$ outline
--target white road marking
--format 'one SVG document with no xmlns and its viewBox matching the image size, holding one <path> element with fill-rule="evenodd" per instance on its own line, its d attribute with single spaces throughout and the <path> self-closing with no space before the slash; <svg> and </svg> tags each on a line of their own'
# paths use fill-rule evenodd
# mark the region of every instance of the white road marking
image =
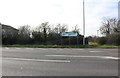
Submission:
<svg viewBox="0 0 120 78">
<path fill-rule="evenodd" d="M 67 50 L 77 50 L 80 51 L 85 49 L 71 49 L 63 48 L 65 49 L 57 48 L 39 48 L 37 49 L 44 50 L 60 50 L 58 51 Z"/>
<path fill-rule="evenodd" d="M 69 48 L 71 49 L 63 49 L 66 50 L 85 50 L 83 49 L 75 49 L 71 48 L 73 49 Z"/>
<path fill-rule="evenodd" d="M 73 50 L 73 51 L 76 50 L 81 51 L 85 49 L 69 49 L 65 48 L 64 49 L 58 48 L 14 48 L 18 50 L 23 49 L 32 50 L 36 49 L 43 50 L 59 50 L 60 51 L 65 50 L 69 50 L 71 52 Z M 7 48 L 7 50 L 11 48 L 5 47 L 6 50 Z"/>
<path fill-rule="evenodd" d="M 102 51 L 88 51 L 91 52 L 104 52 Z"/>
<path fill-rule="evenodd" d="M 120 58 L 116 57 L 108 56 L 85 56 L 73 55 L 44 55 L 46 56 L 59 57 L 74 57 L 79 58 L 77 57 L 85 58 L 83 57 L 88 58 L 96 58 L 107 59 L 111 59 L 116 60 L 120 59 Z"/>
<path fill-rule="evenodd" d="M 70 49 L 72 48 L 68 49 L 66 48 L 60 49 L 62 48 L 50 48 L 47 50 L 85 50 L 83 49 Z"/>
<path fill-rule="evenodd" d="M 43 62 L 52 62 L 65 63 L 70 63 L 70 60 L 50 60 L 38 59 L 32 59 L 20 58 L 4 58 L 2 59 L 13 60 L 26 61 L 30 61 Z"/>
<path fill-rule="evenodd" d="M 110 59 L 119 60 L 120 58 L 116 57 L 113 57 L 108 56 L 104 57 L 100 57 L 104 59 L 105 58 L 106 59 Z"/>
<path fill-rule="evenodd" d="M 11 48 L 5 47 L 5 49 L 9 49 Z"/>
</svg>

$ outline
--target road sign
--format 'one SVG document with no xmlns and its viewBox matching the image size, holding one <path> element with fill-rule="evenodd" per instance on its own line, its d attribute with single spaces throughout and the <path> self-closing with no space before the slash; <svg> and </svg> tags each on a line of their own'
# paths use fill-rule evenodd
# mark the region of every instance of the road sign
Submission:
<svg viewBox="0 0 120 78">
<path fill-rule="evenodd" d="M 78 33 L 74 32 L 63 32 L 62 31 L 61 36 L 67 37 L 68 35 L 69 37 L 74 36 L 78 36 Z"/>
</svg>

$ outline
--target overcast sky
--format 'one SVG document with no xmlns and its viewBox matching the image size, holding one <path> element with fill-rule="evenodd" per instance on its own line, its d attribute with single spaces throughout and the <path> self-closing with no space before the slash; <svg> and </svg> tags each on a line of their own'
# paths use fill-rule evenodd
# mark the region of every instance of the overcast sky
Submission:
<svg viewBox="0 0 120 78">
<path fill-rule="evenodd" d="M 3 25 L 4 24 L 10 25 L 16 28 L 23 25 L 30 25 L 31 27 L 35 27 L 39 25 L 43 22 L 50 22 L 50 24 L 56 24 L 60 23 L 62 24 L 66 24 L 69 26 L 69 30 L 70 29 L 77 24 L 80 29 L 80 33 L 82 34 L 83 30 L 82 31 L 83 23 L 82 25 L 83 19 L 83 8 L 82 1 L 84 0 L 0 0 L 0 21 Z M 118 1 L 120 0 L 85 0 L 85 6 L 86 30 L 86 36 L 93 35 L 97 35 L 97 31 L 99 28 L 101 24 L 101 22 L 103 18 L 107 18 L 118 17 Z"/>
</svg>

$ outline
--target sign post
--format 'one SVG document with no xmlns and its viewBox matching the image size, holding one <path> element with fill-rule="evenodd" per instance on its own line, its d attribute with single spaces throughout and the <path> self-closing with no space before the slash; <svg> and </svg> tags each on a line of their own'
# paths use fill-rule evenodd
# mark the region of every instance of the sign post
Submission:
<svg viewBox="0 0 120 78">
<path fill-rule="evenodd" d="M 63 47 L 62 44 L 62 39 L 61 32 L 60 32 L 61 44 L 61 49 Z"/>
<path fill-rule="evenodd" d="M 70 45 L 70 35 L 69 37 L 69 47 Z"/>
<path fill-rule="evenodd" d="M 77 47 L 78 45 L 78 35 L 77 37 Z"/>
</svg>

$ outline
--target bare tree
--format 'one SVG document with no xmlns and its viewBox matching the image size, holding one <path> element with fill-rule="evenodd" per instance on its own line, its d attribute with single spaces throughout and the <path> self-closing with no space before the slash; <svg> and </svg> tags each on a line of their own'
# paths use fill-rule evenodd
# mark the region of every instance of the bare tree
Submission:
<svg viewBox="0 0 120 78">
<path fill-rule="evenodd" d="M 67 25 L 65 24 L 58 24 L 57 26 L 56 24 L 55 31 L 58 33 L 63 32 L 67 32 L 68 30 Z"/>
<path fill-rule="evenodd" d="M 73 30 L 71 31 L 78 33 L 80 33 L 80 28 L 79 30 L 78 25 L 76 25 L 72 28 Z"/>
<path fill-rule="evenodd" d="M 104 19 L 102 23 L 102 26 L 100 28 L 101 34 L 106 35 L 106 36 L 111 34 L 114 33 L 118 33 L 119 32 L 118 29 L 118 20 L 115 18 L 110 18 L 108 19 Z"/>
<path fill-rule="evenodd" d="M 44 34 L 43 35 L 44 42 L 46 45 L 47 35 L 49 32 L 49 25 L 50 27 L 49 22 L 44 22 L 46 23 L 42 23 L 39 27 L 40 32 Z"/>
</svg>

